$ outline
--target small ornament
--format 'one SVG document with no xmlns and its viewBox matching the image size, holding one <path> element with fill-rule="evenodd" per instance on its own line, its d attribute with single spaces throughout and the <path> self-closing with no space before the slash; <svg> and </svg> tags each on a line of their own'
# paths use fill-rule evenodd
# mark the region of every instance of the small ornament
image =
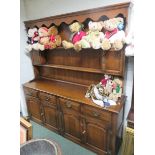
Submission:
<svg viewBox="0 0 155 155">
<path fill-rule="evenodd" d="M 120 30 L 123 30 L 124 28 L 124 24 L 122 23 L 121 22 L 118 26 L 119 31 Z"/>
</svg>

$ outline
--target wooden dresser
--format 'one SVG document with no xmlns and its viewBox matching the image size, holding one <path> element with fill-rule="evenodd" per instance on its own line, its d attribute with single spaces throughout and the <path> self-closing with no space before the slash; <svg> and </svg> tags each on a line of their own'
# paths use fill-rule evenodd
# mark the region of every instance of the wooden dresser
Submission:
<svg viewBox="0 0 155 155">
<path fill-rule="evenodd" d="M 42 51 L 31 51 L 31 56 L 35 74 L 35 79 L 23 85 L 29 114 L 30 118 L 40 124 L 77 143 L 95 152 L 100 155 L 115 155 L 116 149 L 116 138 L 118 134 L 122 129 L 123 123 L 124 106 L 126 97 L 123 95 L 116 106 L 112 106 L 108 108 L 102 108 L 93 103 L 90 99 L 84 98 L 89 85 L 98 83 L 103 78 L 104 74 L 108 74 L 124 78 L 124 71 L 125 59 L 124 48 L 120 51 L 109 50 L 106 54 L 103 50 L 85 49 L 79 52 L 77 52 L 73 49 L 66 50 L 61 47 L 52 50 Z M 26 21 L 25 24 L 26 28 L 40 27 L 44 25 L 49 27 L 53 24 L 58 26 L 59 33 L 63 39 L 68 40 L 70 33 L 68 29 L 68 24 L 69 24 L 76 20 L 85 24 L 89 18 L 95 21 L 97 21 L 106 17 L 112 18 L 120 14 L 124 16 L 127 22 L 129 3 L 123 3 L 115 5 L 66 14 L 36 20 Z"/>
</svg>

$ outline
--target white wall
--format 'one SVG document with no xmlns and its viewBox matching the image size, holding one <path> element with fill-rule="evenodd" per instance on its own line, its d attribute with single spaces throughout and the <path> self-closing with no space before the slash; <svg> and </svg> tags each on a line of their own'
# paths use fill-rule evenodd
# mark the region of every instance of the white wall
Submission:
<svg viewBox="0 0 155 155">
<path fill-rule="evenodd" d="M 25 7 L 23 1 L 24 0 L 21 0 L 20 7 L 20 80 L 21 92 L 20 90 L 21 94 L 20 104 L 20 109 L 24 116 L 27 116 L 27 110 L 24 96 L 22 86 L 22 84 L 32 79 L 33 79 L 34 75 L 33 76 L 32 64 L 30 58 L 25 54 L 26 50 L 25 50 L 27 38 L 25 28 L 23 21 L 27 20 L 26 16 L 25 15 Z"/>
<path fill-rule="evenodd" d="M 25 8 L 27 19 L 35 19 L 45 17 L 62 14 L 72 12 L 89 9 L 97 7 L 99 7 L 112 4 L 123 2 L 126 2 L 130 0 L 24 0 L 25 4 Z"/>
<path fill-rule="evenodd" d="M 21 2 L 24 1 L 25 13 L 26 20 L 36 19 L 61 14 L 72 12 L 89 9 L 91 8 L 100 7 L 112 4 L 124 2 L 128 2 L 130 0 L 77 0 L 79 1 L 71 0 L 21 0 Z M 133 57 L 129 57 L 126 66 L 126 71 L 125 90 L 125 94 L 129 97 L 127 97 L 125 113 L 125 119 L 131 105 L 132 84 L 133 78 Z M 22 82 L 30 80 L 32 77 L 32 69 L 30 60 L 24 54 L 24 48 L 22 48 L 21 51 L 21 62 L 23 62 L 23 64 L 21 64 L 21 80 Z M 22 25 L 21 38 L 22 39 L 21 44 L 24 45 L 26 40 L 25 35 L 23 29 L 23 25 Z"/>
</svg>

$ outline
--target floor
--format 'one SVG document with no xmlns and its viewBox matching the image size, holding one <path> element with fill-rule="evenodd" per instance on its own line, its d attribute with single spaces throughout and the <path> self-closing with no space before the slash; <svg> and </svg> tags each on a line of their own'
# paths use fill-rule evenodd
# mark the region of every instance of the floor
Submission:
<svg viewBox="0 0 155 155">
<path fill-rule="evenodd" d="M 55 133 L 40 125 L 32 121 L 31 121 L 33 128 L 33 138 L 50 138 L 56 141 L 61 147 L 63 155 L 96 155 L 96 154 L 80 146 L 65 138 Z M 121 155 L 119 152 L 118 155 Z"/>
</svg>

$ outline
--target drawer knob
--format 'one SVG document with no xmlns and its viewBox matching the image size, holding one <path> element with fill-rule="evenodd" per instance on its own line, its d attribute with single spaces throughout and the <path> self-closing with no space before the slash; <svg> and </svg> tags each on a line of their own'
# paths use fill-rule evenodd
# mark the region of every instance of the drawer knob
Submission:
<svg viewBox="0 0 155 155">
<path fill-rule="evenodd" d="M 50 98 L 47 98 L 44 100 L 49 101 Z"/>
<path fill-rule="evenodd" d="M 93 116 L 98 117 L 101 115 L 97 112 L 93 112 Z"/>
<path fill-rule="evenodd" d="M 42 116 L 45 114 L 41 113 L 41 117 Z"/>
<path fill-rule="evenodd" d="M 84 134 L 86 133 L 86 130 L 85 130 L 81 133 Z"/>
<path fill-rule="evenodd" d="M 71 102 L 66 102 L 66 104 L 67 108 L 71 108 L 72 107 Z"/>
</svg>

